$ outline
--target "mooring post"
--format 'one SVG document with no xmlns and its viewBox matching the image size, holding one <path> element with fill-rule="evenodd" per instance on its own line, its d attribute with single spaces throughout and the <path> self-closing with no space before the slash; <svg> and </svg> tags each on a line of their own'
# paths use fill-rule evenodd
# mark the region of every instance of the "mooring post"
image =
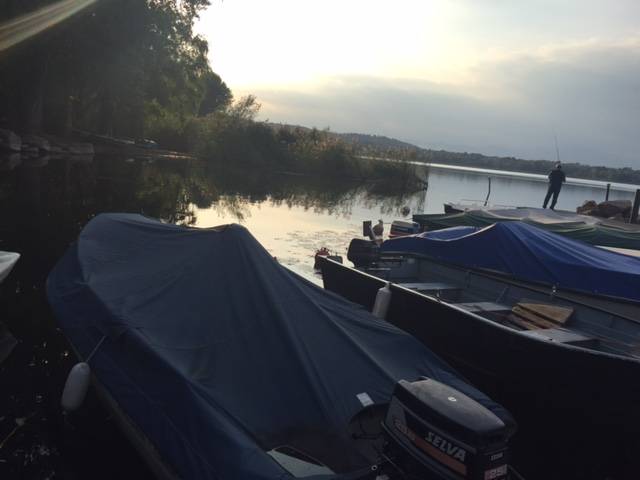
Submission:
<svg viewBox="0 0 640 480">
<path fill-rule="evenodd" d="M 488 180 L 488 190 L 486 198 L 484 204 L 484 206 L 487 206 L 491 192 L 491 178 L 489 175 Z"/>
<path fill-rule="evenodd" d="M 363 221 L 363 231 L 362 235 L 371 239 L 373 239 L 372 226 L 372 222 L 373 221 L 369 220 L 367 221 Z"/>
<path fill-rule="evenodd" d="M 635 195 L 631 216 L 629 222 L 630 223 L 636 223 L 637 221 L 639 211 L 640 207 L 640 189 L 637 189 Z"/>
<path fill-rule="evenodd" d="M 610 183 L 607 183 L 606 190 L 605 201 L 608 201 L 609 199 L 609 197 L 611 185 Z"/>
</svg>

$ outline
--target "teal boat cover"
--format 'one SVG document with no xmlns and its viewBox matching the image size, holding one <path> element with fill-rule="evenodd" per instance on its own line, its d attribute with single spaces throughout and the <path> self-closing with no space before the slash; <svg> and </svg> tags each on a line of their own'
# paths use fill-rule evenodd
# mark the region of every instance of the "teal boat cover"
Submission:
<svg viewBox="0 0 640 480">
<path fill-rule="evenodd" d="M 636 301 L 640 301 L 640 258 L 616 253 L 552 233 L 523 222 L 513 221 L 493 224 L 487 227 L 454 227 L 385 241 L 381 247 L 381 252 L 423 255 L 442 262 L 470 268 L 486 270 L 507 275 L 514 278 L 581 292 Z"/>
<path fill-rule="evenodd" d="M 640 250 L 640 225 L 632 225 L 617 221 L 607 220 L 589 216 L 537 208 L 512 208 L 510 209 L 489 209 L 471 210 L 459 213 L 445 214 L 418 214 L 413 216 L 413 220 L 421 225 L 423 229 L 428 231 L 457 226 L 471 226 L 482 227 L 502 222 L 520 221 L 575 240 L 579 240 L 593 245 Z"/>
<path fill-rule="evenodd" d="M 283 267 L 242 226 L 232 225 L 211 229 L 184 228 L 131 214 L 102 214 L 90 221 L 50 274 L 47 289 L 49 301 L 64 332 L 83 359 L 100 344 L 90 362 L 94 374 L 125 413 L 146 436 L 181 479 L 280 479 L 293 478 L 268 452 L 278 446 L 290 446 L 324 463 L 335 473 L 317 474 L 312 478 L 351 478 L 370 465 L 354 453 L 347 425 L 369 399 L 376 405 L 388 402 L 398 379 L 415 380 L 424 375 L 456 388 L 493 411 L 506 425 L 514 425 L 509 413 L 466 382 L 419 341 L 354 304 L 320 288 Z"/>
</svg>

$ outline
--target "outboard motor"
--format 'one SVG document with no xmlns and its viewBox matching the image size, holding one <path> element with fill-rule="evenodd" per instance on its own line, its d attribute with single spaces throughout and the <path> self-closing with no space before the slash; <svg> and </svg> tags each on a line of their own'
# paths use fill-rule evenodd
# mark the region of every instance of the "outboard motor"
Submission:
<svg viewBox="0 0 640 480">
<path fill-rule="evenodd" d="M 416 222 L 412 222 L 400 220 L 393 220 L 390 230 L 389 238 L 394 238 L 416 234 L 420 232 L 420 225 Z"/>
<path fill-rule="evenodd" d="M 394 458 L 404 471 L 417 477 L 428 476 L 427 472 L 436 472 L 441 479 L 503 480 L 508 478 L 508 441 L 515 430 L 515 425 L 507 425 L 491 411 L 457 390 L 432 379 L 425 379 L 414 382 L 401 381 L 397 383 L 383 423 L 383 428 L 388 438 L 389 457 Z"/>
<path fill-rule="evenodd" d="M 354 265 L 357 268 L 367 267 L 377 260 L 379 256 L 379 247 L 375 241 L 354 238 L 351 241 L 348 248 L 347 257 Z"/>
</svg>

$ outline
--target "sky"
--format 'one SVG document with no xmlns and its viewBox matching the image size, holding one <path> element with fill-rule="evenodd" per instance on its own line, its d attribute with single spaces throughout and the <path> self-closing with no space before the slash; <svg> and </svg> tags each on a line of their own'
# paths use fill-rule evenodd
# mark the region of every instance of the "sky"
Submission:
<svg viewBox="0 0 640 480">
<path fill-rule="evenodd" d="M 211 65 L 238 97 L 253 93 L 262 105 L 259 119 L 348 132 L 384 135 L 429 148 L 536 159 L 556 159 L 555 137 L 562 161 L 601 165 L 640 168 L 640 0 L 322 0 L 212 0 L 212 5 L 202 14 L 196 30 L 209 41 Z"/>
</svg>

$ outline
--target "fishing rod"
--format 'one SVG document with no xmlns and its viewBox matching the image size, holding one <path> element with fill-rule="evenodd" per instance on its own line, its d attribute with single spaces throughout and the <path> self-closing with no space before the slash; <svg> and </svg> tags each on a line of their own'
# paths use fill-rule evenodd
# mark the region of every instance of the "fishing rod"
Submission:
<svg viewBox="0 0 640 480">
<path fill-rule="evenodd" d="M 558 145 L 557 136 L 554 132 L 554 139 L 555 143 L 556 153 L 557 162 L 560 163 L 559 149 Z"/>
</svg>

